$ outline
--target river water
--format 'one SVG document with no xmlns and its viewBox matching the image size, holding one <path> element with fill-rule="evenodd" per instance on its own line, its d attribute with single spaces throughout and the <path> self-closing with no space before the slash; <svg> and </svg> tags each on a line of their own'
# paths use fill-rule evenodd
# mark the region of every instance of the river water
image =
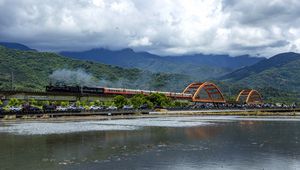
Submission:
<svg viewBox="0 0 300 170">
<path fill-rule="evenodd" d="M 176 117 L 94 121 L 43 122 L 39 121 L 33 122 L 24 121 L 0 123 L 0 169 L 44 169 L 118 169 L 160 169 L 175 170 L 204 169 L 221 170 L 234 169 L 268 169 L 273 170 L 300 169 L 300 123 L 299 119 L 275 118 L 255 118 L 221 117 Z"/>
</svg>

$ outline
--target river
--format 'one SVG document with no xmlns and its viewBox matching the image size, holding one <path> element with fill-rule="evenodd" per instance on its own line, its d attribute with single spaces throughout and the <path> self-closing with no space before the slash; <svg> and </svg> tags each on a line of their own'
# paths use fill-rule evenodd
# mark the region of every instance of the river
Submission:
<svg viewBox="0 0 300 170">
<path fill-rule="evenodd" d="M 177 117 L 130 119 L 94 121 L 28 121 L 0 122 L 0 169 L 23 169 L 30 170 L 43 169 L 110 169 L 156 169 L 169 170 L 210 169 L 214 170 L 241 169 L 267 169 L 274 170 L 300 169 L 300 119 L 284 118 L 256 118 L 216 116 L 200 116 L 196 117 Z"/>
</svg>

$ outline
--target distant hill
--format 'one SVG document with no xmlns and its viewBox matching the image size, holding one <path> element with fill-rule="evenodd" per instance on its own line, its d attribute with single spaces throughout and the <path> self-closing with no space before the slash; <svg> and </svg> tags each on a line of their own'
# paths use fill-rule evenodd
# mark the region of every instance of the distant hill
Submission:
<svg viewBox="0 0 300 170">
<path fill-rule="evenodd" d="M 9 49 L 2 46 L 0 46 L 0 90 L 11 90 L 10 85 L 12 74 L 13 72 L 14 88 L 20 90 L 44 90 L 45 86 L 49 84 L 49 76 L 55 71 L 63 71 L 67 73 L 78 69 L 82 70 L 83 76 L 87 75 L 84 80 L 91 75 L 94 85 L 116 87 L 133 88 L 157 90 L 163 90 L 182 91 L 185 86 L 191 81 L 188 76 L 179 74 L 153 73 L 136 69 L 126 69 L 115 66 L 106 65 L 89 61 L 84 61 L 76 60 L 58 55 L 54 53 L 30 51 L 25 51 Z M 63 76 L 68 76 L 68 74 L 61 74 L 62 78 L 66 78 Z M 81 71 L 77 73 L 81 75 Z M 69 72 L 64 71 L 69 69 Z"/>
<path fill-rule="evenodd" d="M 236 57 L 231 57 L 227 55 L 209 55 L 197 54 L 193 55 L 173 56 L 167 56 L 163 57 L 145 52 L 136 52 L 131 49 L 126 49 L 114 51 L 101 48 L 86 51 L 76 52 L 60 52 L 61 55 L 76 59 L 94 61 L 107 64 L 114 65 L 122 67 L 131 68 L 137 68 L 153 72 L 162 72 L 188 75 L 198 80 L 204 80 L 210 78 L 216 77 L 230 72 L 236 69 L 254 64 L 265 59 L 263 58 L 256 58 L 245 55 Z"/>
<path fill-rule="evenodd" d="M 300 94 L 300 54 L 296 53 L 289 53 L 284 53 L 276 55 L 266 60 L 261 61 L 251 66 L 248 66 L 221 77 L 220 80 L 225 80 L 229 82 L 232 82 L 253 87 L 263 88 L 264 87 L 270 87 L 289 91 L 293 91 Z"/>
<path fill-rule="evenodd" d="M 3 46 L 7 48 L 12 49 L 27 51 L 37 51 L 34 49 L 32 49 L 28 47 L 25 45 L 19 43 L 5 42 L 0 42 L 0 46 Z"/>
</svg>

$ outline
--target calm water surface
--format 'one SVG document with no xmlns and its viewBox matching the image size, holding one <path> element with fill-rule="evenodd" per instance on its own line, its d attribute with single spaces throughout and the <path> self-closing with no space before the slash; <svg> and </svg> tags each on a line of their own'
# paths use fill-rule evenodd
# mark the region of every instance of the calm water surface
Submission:
<svg viewBox="0 0 300 170">
<path fill-rule="evenodd" d="M 249 119 L 233 117 L 178 117 L 176 118 L 156 118 L 125 120 L 68 122 L 30 122 L 0 123 L 0 169 L 100 169 L 166 169 L 171 170 L 182 169 L 186 170 L 193 169 L 268 169 L 300 169 L 300 121 L 289 119 Z"/>
</svg>

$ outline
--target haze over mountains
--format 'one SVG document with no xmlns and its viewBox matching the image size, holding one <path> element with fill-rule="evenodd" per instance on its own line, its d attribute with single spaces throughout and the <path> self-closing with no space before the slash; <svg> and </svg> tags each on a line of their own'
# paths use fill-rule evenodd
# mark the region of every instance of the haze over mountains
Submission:
<svg viewBox="0 0 300 170">
<path fill-rule="evenodd" d="M 160 56 L 152 54 L 145 52 L 136 52 L 131 49 L 126 49 L 114 51 L 101 48 L 97 48 L 99 49 L 95 49 L 79 52 L 60 52 L 61 55 L 77 59 L 84 60 L 88 60 L 107 64 L 114 65 L 127 68 L 136 68 L 153 72 L 161 72 L 181 74 L 189 75 L 190 76 L 197 80 L 203 80 L 211 78 L 215 78 L 240 68 L 254 64 L 265 59 L 263 58 L 259 58 L 251 57 L 247 55 L 235 57 L 233 57 L 226 55 L 212 55 L 196 54 L 192 55 L 172 56 Z"/>
</svg>

